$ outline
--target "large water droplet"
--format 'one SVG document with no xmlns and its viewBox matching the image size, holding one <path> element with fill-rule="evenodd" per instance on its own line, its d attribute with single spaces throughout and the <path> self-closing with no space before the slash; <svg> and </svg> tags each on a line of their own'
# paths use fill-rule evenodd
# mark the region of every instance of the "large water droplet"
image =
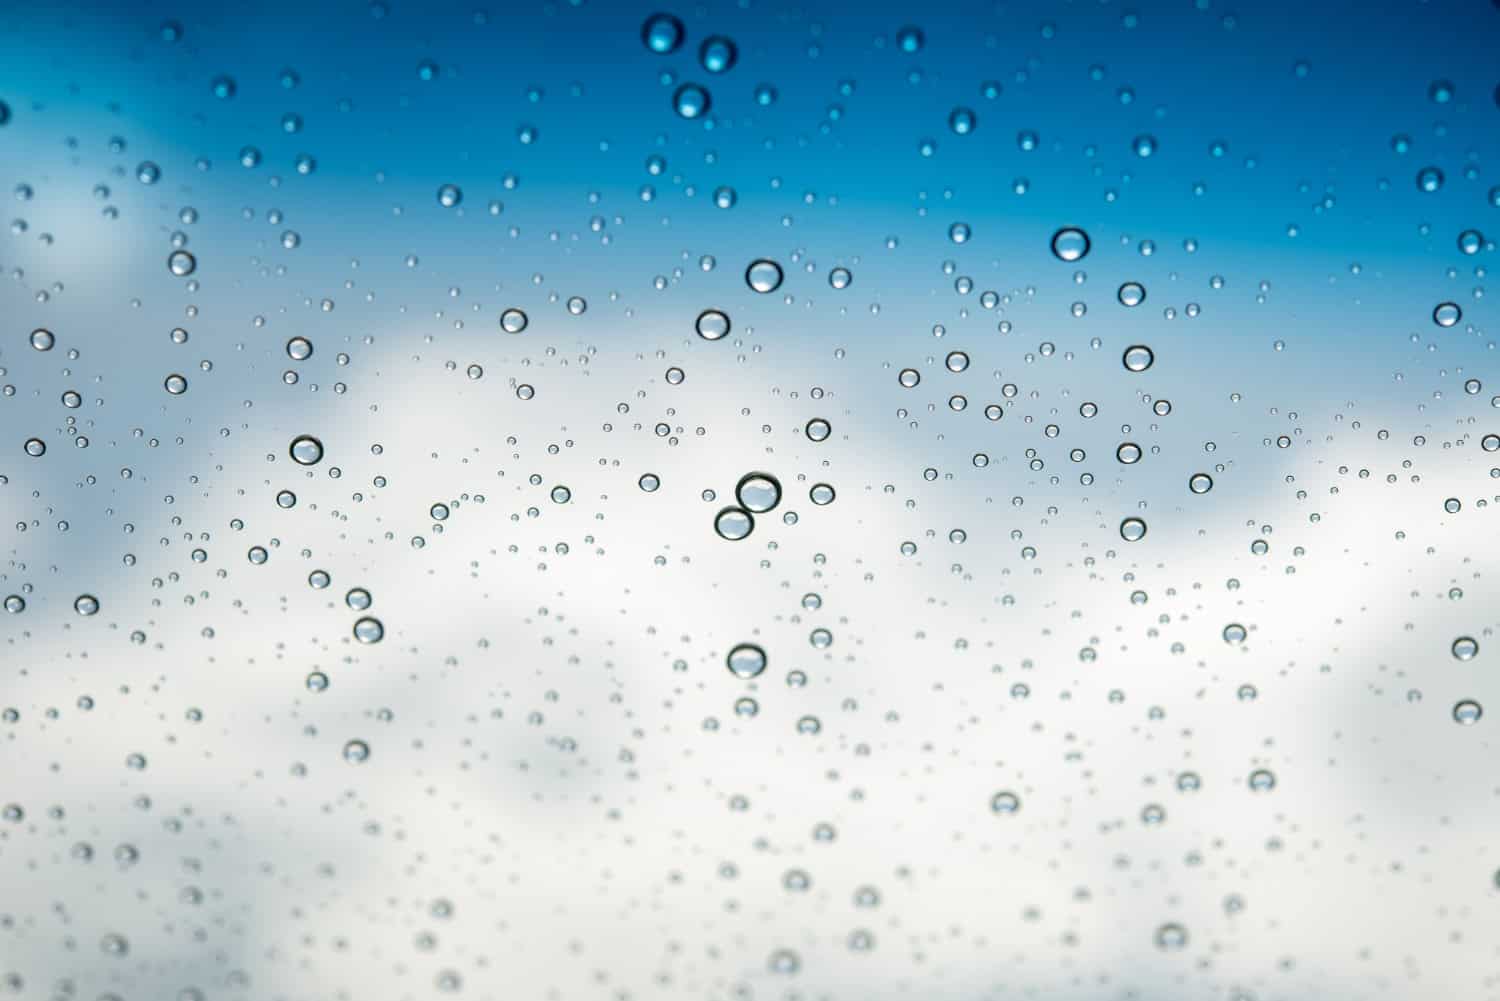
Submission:
<svg viewBox="0 0 1500 1001">
<path fill-rule="evenodd" d="M 1150 368 L 1154 362 L 1154 354 L 1150 348 L 1144 345 L 1132 345 L 1125 350 L 1122 356 L 1122 361 L 1125 368 L 1132 372 L 1143 372 Z"/>
<path fill-rule="evenodd" d="M 685 36 L 685 27 L 680 19 L 670 13 L 656 13 L 647 18 L 641 27 L 641 38 L 643 43 L 650 51 L 660 54 L 669 54 L 676 51 L 681 45 Z"/>
<path fill-rule="evenodd" d="M 724 338 L 731 331 L 731 322 L 729 316 L 723 311 L 716 309 L 707 309 L 700 313 L 695 322 L 695 329 L 701 338 L 712 341 Z"/>
<path fill-rule="evenodd" d="M 707 114 L 712 105 L 712 99 L 708 90 L 697 83 L 684 83 L 673 93 L 673 108 L 680 117 L 687 119 L 695 119 Z"/>
<path fill-rule="evenodd" d="M 297 437 L 290 443 L 289 454 L 293 461 L 300 465 L 307 466 L 315 465 L 322 459 L 324 452 L 323 445 L 319 439 L 311 435 L 303 435 Z"/>
<path fill-rule="evenodd" d="M 185 277 L 191 275 L 196 269 L 196 260 L 192 254 L 184 250 L 176 250 L 169 255 L 167 263 L 171 273 L 178 277 Z"/>
<path fill-rule="evenodd" d="M 1143 285 L 1134 281 L 1123 283 L 1119 288 L 1117 294 L 1118 302 L 1127 307 L 1134 307 L 1140 305 L 1146 299 L 1146 291 Z"/>
<path fill-rule="evenodd" d="M 781 286 L 784 277 L 781 266 L 773 260 L 762 258 L 751 262 L 746 269 L 745 278 L 747 285 L 757 293 L 766 294 L 773 292 Z"/>
<path fill-rule="evenodd" d="M 380 642 L 384 636 L 384 630 L 383 625 L 379 619 L 369 616 L 358 618 L 353 627 L 353 635 L 360 642 L 366 644 L 372 644 Z"/>
<path fill-rule="evenodd" d="M 704 39 L 699 48 L 699 62 L 707 72 L 717 74 L 726 72 L 733 68 L 737 61 L 738 55 L 737 45 L 730 39 L 719 34 Z"/>
<path fill-rule="evenodd" d="M 753 472 L 747 474 L 740 479 L 735 488 L 736 499 L 741 507 L 752 513 L 765 513 L 775 508 L 780 502 L 782 495 L 782 489 L 778 479 L 769 473 L 761 472 Z"/>
<path fill-rule="evenodd" d="M 726 658 L 727 668 L 737 677 L 747 680 L 757 677 L 766 669 L 768 661 L 765 652 L 760 646 L 749 643 L 742 643 L 731 649 Z"/>
<path fill-rule="evenodd" d="M 1071 263 L 1079 260 L 1086 256 L 1091 248 L 1091 242 L 1085 231 L 1076 227 L 1063 227 L 1056 231 L 1051 240 L 1051 252 L 1060 260 Z"/>
<path fill-rule="evenodd" d="M 742 508 L 731 506 L 719 511 L 715 518 L 714 525 L 715 532 L 722 538 L 731 541 L 739 541 L 749 536 L 754 529 L 754 519 L 750 512 Z"/>
</svg>

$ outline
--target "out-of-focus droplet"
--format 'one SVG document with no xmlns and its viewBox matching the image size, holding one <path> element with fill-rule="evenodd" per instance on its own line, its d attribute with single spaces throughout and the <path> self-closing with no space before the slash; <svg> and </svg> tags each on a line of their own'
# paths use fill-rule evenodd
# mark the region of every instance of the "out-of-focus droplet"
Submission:
<svg viewBox="0 0 1500 1001">
<path fill-rule="evenodd" d="M 656 13 L 647 18 L 641 27 L 641 39 L 646 48 L 652 52 L 665 55 L 675 52 L 681 45 L 685 37 L 685 28 L 681 20 L 674 15 L 667 13 Z"/>
</svg>

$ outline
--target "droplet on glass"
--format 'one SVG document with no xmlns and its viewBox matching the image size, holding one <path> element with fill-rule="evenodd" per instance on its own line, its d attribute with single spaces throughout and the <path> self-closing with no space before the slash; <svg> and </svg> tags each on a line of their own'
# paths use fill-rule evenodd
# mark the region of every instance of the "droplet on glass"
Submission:
<svg viewBox="0 0 1500 1001">
<path fill-rule="evenodd" d="M 706 309 L 699 314 L 695 322 L 695 329 L 699 336 L 706 340 L 713 341 L 721 339 L 728 335 L 732 326 L 729 316 L 723 311 L 716 309 Z"/>
<path fill-rule="evenodd" d="M 1064 227 L 1057 230 L 1052 237 L 1051 244 L 1052 253 L 1060 260 L 1066 262 L 1075 262 L 1086 256 L 1091 248 L 1091 242 L 1085 231 L 1076 227 Z"/>
<path fill-rule="evenodd" d="M 685 36 L 685 27 L 680 19 L 670 13 L 656 13 L 647 18 L 641 27 L 641 40 L 648 50 L 660 54 L 669 54 L 676 51 L 681 45 Z"/>
<path fill-rule="evenodd" d="M 737 645 L 730 650 L 726 658 L 726 666 L 736 677 L 746 680 L 757 677 L 766 669 L 768 662 L 765 652 L 760 646 L 748 642 Z"/>
<path fill-rule="evenodd" d="M 380 642 L 384 636 L 384 628 L 380 620 L 370 616 L 358 618 L 353 627 L 353 635 L 360 642 L 366 644 L 372 644 Z"/>
<path fill-rule="evenodd" d="M 503 311 L 499 320 L 501 328 L 506 332 L 512 334 L 518 334 L 525 330 L 529 321 L 526 313 L 520 309 L 512 307 Z"/>
<path fill-rule="evenodd" d="M 324 452 L 323 446 L 320 440 L 313 436 L 304 434 L 294 438 L 289 447 L 289 454 L 293 461 L 300 465 L 307 466 L 315 465 L 322 459 Z"/>
<path fill-rule="evenodd" d="M 1146 289 L 1138 282 L 1125 282 L 1119 288 L 1117 294 L 1118 302 L 1127 307 L 1134 307 L 1140 305 L 1146 299 Z"/>
<path fill-rule="evenodd" d="M 782 283 L 784 275 L 781 266 L 773 260 L 762 258 L 751 262 L 745 271 L 745 279 L 748 286 L 757 293 L 766 294 L 776 291 Z"/>
<path fill-rule="evenodd" d="M 706 72 L 717 74 L 727 72 L 737 63 L 738 52 L 736 44 L 729 38 L 718 34 L 704 39 L 699 48 L 699 61 Z"/>
<path fill-rule="evenodd" d="M 721 509 L 715 517 L 714 526 L 715 531 L 720 537 L 730 541 L 739 541 L 749 536 L 754 529 L 754 519 L 750 512 L 742 508 L 732 506 Z"/>
<path fill-rule="evenodd" d="M 1124 367 L 1129 371 L 1138 373 L 1143 372 L 1150 368 L 1154 362 L 1154 354 L 1150 348 L 1144 345 L 1132 345 L 1125 350 L 1122 356 Z"/>
<path fill-rule="evenodd" d="M 167 263 L 170 271 L 174 276 L 183 277 L 191 275 L 196 269 L 196 260 L 192 254 L 184 250 L 176 250 L 169 255 Z"/>
<path fill-rule="evenodd" d="M 679 116 L 685 119 L 695 119 L 707 114 L 712 105 L 712 99 L 708 90 L 697 83 L 685 83 L 678 87 L 673 96 L 673 108 Z"/>
</svg>

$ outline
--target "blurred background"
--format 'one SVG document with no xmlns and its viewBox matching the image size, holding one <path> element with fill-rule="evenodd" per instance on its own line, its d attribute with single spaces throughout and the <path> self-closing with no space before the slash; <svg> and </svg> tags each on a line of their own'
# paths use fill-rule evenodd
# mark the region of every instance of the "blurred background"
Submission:
<svg viewBox="0 0 1500 1001">
<path fill-rule="evenodd" d="M 313 5 L 0 4 L 0 428 L 0 996 L 93 1001 L 472 999 L 1330 999 L 1500 998 L 1499 645 L 1500 382 L 1487 284 L 1500 212 L 1500 5 L 1477 0 L 1376 5 L 1025 3 L 424 4 L 339 0 Z"/>
</svg>

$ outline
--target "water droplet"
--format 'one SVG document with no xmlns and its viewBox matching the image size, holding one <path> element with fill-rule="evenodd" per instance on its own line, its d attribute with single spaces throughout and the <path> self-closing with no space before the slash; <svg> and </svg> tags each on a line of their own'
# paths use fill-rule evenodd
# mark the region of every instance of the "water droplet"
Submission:
<svg viewBox="0 0 1500 1001">
<path fill-rule="evenodd" d="M 1434 323 L 1441 327 L 1447 328 L 1452 327 L 1458 323 L 1462 317 L 1462 309 L 1454 302 L 1444 302 L 1435 307 L 1432 315 Z"/>
<path fill-rule="evenodd" d="M 1452 712 L 1453 719 L 1461 725 L 1466 726 L 1474 725 L 1481 719 L 1483 712 L 1482 706 L 1476 700 L 1466 699 L 1458 702 L 1454 705 Z"/>
<path fill-rule="evenodd" d="M 30 335 L 31 346 L 38 351 L 50 351 L 55 343 L 55 338 L 52 332 L 44 328 L 36 328 Z"/>
<path fill-rule="evenodd" d="M 971 109 L 964 107 L 956 107 L 949 113 L 948 122 L 950 130 L 960 136 L 971 134 L 977 126 L 977 117 Z"/>
<path fill-rule="evenodd" d="M 1008 791 L 1002 791 L 994 794 L 991 801 L 991 808 L 994 813 L 1005 815 L 1017 813 L 1020 808 L 1020 799 L 1015 793 Z"/>
<path fill-rule="evenodd" d="M 1084 230 L 1074 227 L 1063 227 L 1056 231 L 1051 240 L 1051 250 L 1055 257 L 1062 261 L 1071 263 L 1080 260 L 1088 254 L 1091 247 L 1090 239 Z"/>
<path fill-rule="evenodd" d="M 1200 472 L 1194 474 L 1190 477 L 1188 485 L 1191 492 L 1195 494 L 1204 494 L 1210 491 L 1213 486 L 1213 480 L 1209 474 Z"/>
<path fill-rule="evenodd" d="M 297 437 L 290 443 L 289 454 L 293 461 L 300 465 L 307 466 L 315 465 L 322 459 L 324 452 L 323 446 L 320 440 L 313 436 L 304 434 Z"/>
<path fill-rule="evenodd" d="M 1158 949 L 1166 951 L 1177 951 L 1185 947 L 1188 941 L 1188 933 L 1182 925 L 1175 923 L 1167 923 L 1158 927 L 1154 935 L 1154 941 Z"/>
<path fill-rule="evenodd" d="M 769 473 L 761 472 L 753 472 L 747 474 L 740 479 L 735 488 L 735 496 L 738 504 L 747 511 L 758 514 L 773 510 L 780 502 L 782 495 L 782 489 L 778 479 Z"/>
<path fill-rule="evenodd" d="M 714 520 L 714 530 L 722 538 L 729 541 L 739 541 L 749 536 L 754 529 L 754 518 L 746 509 L 730 506 L 719 511 Z"/>
<path fill-rule="evenodd" d="M 169 255 L 167 263 L 171 273 L 178 277 L 185 277 L 191 275 L 196 269 L 196 260 L 192 254 L 184 250 L 176 250 Z"/>
<path fill-rule="evenodd" d="M 512 334 L 518 334 L 525 330 L 529 322 L 527 314 L 519 308 L 512 307 L 503 311 L 499 320 L 501 328 L 506 332 Z"/>
<path fill-rule="evenodd" d="M 698 315 L 695 324 L 696 331 L 700 337 L 706 340 L 713 341 L 724 338 L 731 331 L 731 322 L 729 316 L 723 311 L 716 309 L 706 309 Z"/>
<path fill-rule="evenodd" d="M 93 616 L 100 610 L 100 603 L 98 599 L 92 595 L 88 594 L 82 594 L 75 599 L 74 606 L 76 613 L 82 616 Z"/>
<path fill-rule="evenodd" d="M 697 83 L 685 83 L 678 87 L 673 96 L 673 108 L 679 116 L 685 119 L 695 119 L 707 114 L 712 105 L 711 95 L 707 89 Z"/>
<path fill-rule="evenodd" d="M 751 262 L 745 273 L 745 280 L 748 286 L 757 293 L 766 294 L 776 291 L 782 283 L 784 275 L 780 265 L 769 259 L 761 258 Z"/>
<path fill-rule="evenodd" d="M 1134 307 L 1140 305 L 1146 299 L 1146 289 L 1138 282 L 1125 282 L 1119 288 L 1117 294 L 1118 302 L 1127 307 Z"/>
<path fill-rule="evenodd" d="M 377 618 L 366 616 L 358 619 L 353 625 L 353 635 L 360 642 L 366 644 L 372 644 L 380 642 L 384 636 L 384 630 L 382 622 Z"/>
<path fill-rule="evenodd" d="M 1144 345 L 1132 345 L 1125 350 L 1122 356 L 1124 367 L 1131 372 L 1143 372 L 1150 368 L 1154 362 L 1154 354 L 1150 348 Z"/>
<path fill-rule="evenodd" d="M 350 740 L 344 745 L 342 753 L 344 760 L 352 764 L 361 764 L 368 760 L 371 752 L 367 743 L 361 740 Z"/>
<path fill-rule="evenodd" d="M 726 658 L 727 668 L 738 678 L 748 680 L 757 677 L 766 669 L 768 662 L 765 652 L 760 646 L 748 642 L 737 645 L 730 650 Z"/>
<path fill-rule="evenodd" d="M 646 48 L 658 54 L 669 54 L 676 51 L 681 45 L 685 37 L 685 28 L 681 20 L 669 13 L 656 13 L 647 18 L 641 27 L 641 39 Z"/>
<path fill-rule="evenodd" d="M 186 392 L 188 385 L 186 378 L 179 374 L 172 374 L 167 376 L 164 382 L 164 387 L 167 392 L 172 395 L 181 395 Z"/>
<path fill-rule="evenodd" d="M 1128 542 L 1138 542 L 1147 534 L 1147 526 L 1144 520 L 1137 517 L 1130 517 L 1123 520 L 1120 524 L 1119 531 L 1121 538 Z"/>
<path fill-rule="evenodd" d="M 814 442 L 821 442 L 827 439 L 831 433 L 831 426 L 829 422 L 821 418 L 813 418 L 806 423 L 804 431 L 808 439 Z"/>
<path fill-rule="evenodd" d="M 702 66 L 707 72 L 717 74 L 726 72 L 733 68 L 737 61 L 738 55 L 737 47 L 732 40 L 724 36 L 715 35 L 704 39 L 699 48 L 699 59 Z"/>
<path fill-rule="evenodd" d="M 1474 638 L 1467 636 L 1457 637 L 1452 643 L 1451 648 L 1452 656 L 1461 661 L 1472 660 L 1477 654 L 1480 647 Z"/>
</svg>

